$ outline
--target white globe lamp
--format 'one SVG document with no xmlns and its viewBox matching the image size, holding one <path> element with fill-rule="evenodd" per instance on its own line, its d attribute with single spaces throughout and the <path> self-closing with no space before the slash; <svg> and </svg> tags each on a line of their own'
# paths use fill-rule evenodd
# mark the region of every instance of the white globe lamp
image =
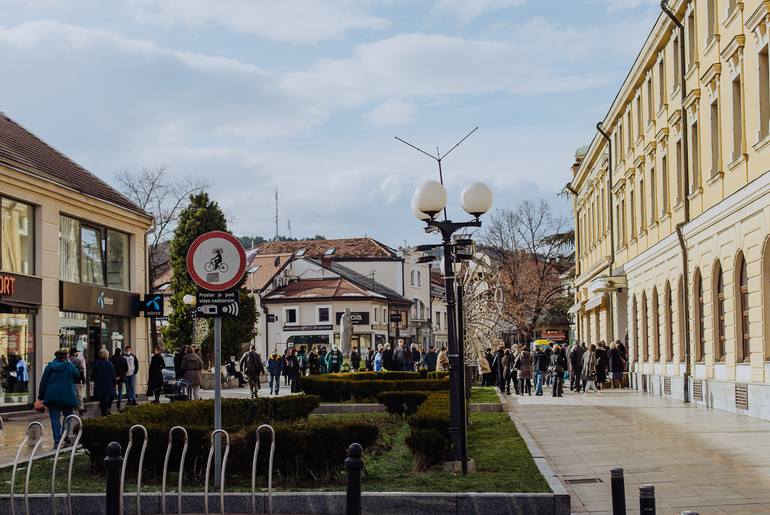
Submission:
<svg viewBox="0 0 770 515">
<path fill-rule="evenodd" d="M 477 218 L 488 211 L 491 207 L 493 200 L 493 194 L 489 187 L 479 182 L 475 182 L 465 187 L 461 194 L 461 206 L 466 212 Z"/>
<path fill-rule="evenodd" d="M 416 210 L 426 215 L 431 219 L 446 206 L 447 198 L 447 192 L 443 185 L 438 182 L 433 180 L 429 180 L 420 184 L 415 191 L 413 198 L 413 205 Z"/>
</svg>

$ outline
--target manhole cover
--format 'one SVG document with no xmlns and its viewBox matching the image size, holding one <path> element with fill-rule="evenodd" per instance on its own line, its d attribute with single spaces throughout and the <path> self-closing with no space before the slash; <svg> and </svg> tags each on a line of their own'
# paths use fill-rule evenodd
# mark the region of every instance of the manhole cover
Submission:
<svg viewBox="0 0 770 515">
<path fill-rule="evenodd" d="M 574 479 L 565 479 L 566 484 L 580 484 L 599 483 L 604 482 L 599 478 L 578 478 Z"/>
</svg>

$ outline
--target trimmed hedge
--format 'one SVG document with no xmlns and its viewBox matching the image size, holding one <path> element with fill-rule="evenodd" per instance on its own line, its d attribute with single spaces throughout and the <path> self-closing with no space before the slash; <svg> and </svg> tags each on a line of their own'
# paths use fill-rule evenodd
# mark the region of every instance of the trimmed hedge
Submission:
<svg viewBox="0 0 770 515">
<path fill-rule="evenodd" d="M 417 379 L 418 373 L 405 373 L 393 372 L 383 376 L 378 373 L 365 373 L 369 374 L 378 374 L 376 380 L 357 378 L 353 380 L 344 380 L 345 376 L 334 374 L 318 375 L 301 377 L 301 387 L 306 394 L 319 396 L 323 402 L 342 402 L 353 399 L 359 402 L 370 402 L 375 401 L 379 393 L 389 391 L 431 391 L 448 390 L 449 386 L 448 378 L 435 380 Z M 405 377 L 415 377 L 415 379 L 398 379 L 391 374 L 410 374 Z M 360 374 L 346 374 L 350 376 Z"/>
<path fill-rule="evenodd" d="M 428 372 L 427 375 L 427 379 L 443 379 L 441 378 L 449 377 L 449 372 L 447 371 L 436 371 L 434 372 Z"/>
<path fill-rule="evenodd" d="M 404 441 L 415 457 L 418 467 L 427 468 L 449 459 L 450 455 L 450 449 L 449 428 L 450 424 L 449 392 L 432 392 L 420 406 L 417 412 L 406 419 L 412 432 Z"/>
<path fill-rule="evenodd" d="M 376 441 L 379 431 L 375 425 L 361 422 L 335 422 L 321 423 L 295 422 L 306 418 L 320 401 L 316 396 L 293 396 L 280 398 L 240 399 L 222 399 L 222 427 L 230 434 L 231 444 L 227 469 L 232 474 L 250 475 L 256 429 L 261 423 L 272 422 L 276 433 L 275 470 L 277 475 L 291 480 L 302 479 L 324 480 L 341 471 L 348 447 L 352 442 L 358 442 L 365 448 Z M 116 440 L 126 450 L 129 430 L 134 424 L 143 424 L 148 431 L 147 448 L 144 460 L 144 472 L 151 477 L 160 479 L 168 441 L 168 431 L 175 425 L 182 425 L 188 433 L 188 447 L 185 470 L 189 480 L 200 480 L 203 476 L 210 446 L 210 436 L 213 431 L 213 400 L 143 405 L 108 417 L 84 420 L 81 442 L 90 456 L 92 469 L 95 474 L 103 473 L 103 462 L 107 444 Z M 135 431 L 132 450 L 126 473 L 136 475 L 143 436 L 140 431 Z M 178 467 L 182 449 L 182 436 L 176 432 L 169 465 L 173 470 Z M 260 469 L 266 472 L 268 451 L 260 450 Z M 262 445 L 269 449 L 269 433 L 262 432 Z"/>
<path fill-rule="evenodd" d="M 417 391 L 391 391 L 379 393 L 377 397 L 378 402 L 386 407 L 387 412 L 393 414 L 397 414 L 401 416 L 410 415 L 416 412 L 418 408 L 428 397 L 428 393 Z"/>
</svg>

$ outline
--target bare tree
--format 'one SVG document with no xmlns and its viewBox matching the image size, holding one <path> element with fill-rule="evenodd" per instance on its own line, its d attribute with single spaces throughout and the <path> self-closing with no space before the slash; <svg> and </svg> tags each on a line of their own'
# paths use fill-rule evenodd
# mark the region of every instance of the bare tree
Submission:
<svg viewBox="0 0 770 515">
<path fill-rule="evenodd" d="M 152 214 L 155 220 L 155 229 L 148 237 L 148 271 L 149 293 L 155 293 L 160 278 L 170 270 L 168 255 L 168 244 L 172 237 L 180 211 L 184 208 L 189 197 L 207 188 L 209 184 L 204 180 L 187 177 L 170 178 L 166 166 L 160 166 L 152 169 L 124 170 L 116 172 L 116 179 L 123 194 L 148 213 Z M 157 333 L 152 329 L 151 336 L 153 347 L 157 345 Z"/>
<path fill-rule="evenodd" d="M 537 321 L 550 307 L 562 297 L 562 284 L 558 276 L 569 267 L 568 257 L 571 253 L 572 241 L 569 237 L 568 222 L 566 218 L 553 215 L 547 204 L 543 200 L 538 204 L 525 200 L 513 210 L 500 210 L 492 215 L 482 239 L 493 257 L 493 265 L 497 269 L 504 298 L 504 315 L 516 328 L 524 341 L 534 341 Z"/>
</svg>

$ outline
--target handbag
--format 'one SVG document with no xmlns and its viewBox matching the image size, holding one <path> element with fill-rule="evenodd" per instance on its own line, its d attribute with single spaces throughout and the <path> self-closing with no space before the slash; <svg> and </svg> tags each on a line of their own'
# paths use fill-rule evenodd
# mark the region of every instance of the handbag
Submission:
<svg viewBox="0 0 770 515">
<path fill-rule="evenodd" d="M 44 404 L 43 405 L 43 400 L 36 400 L 33 407 L 34 410 L 42 413 L 46 411 L 46 408 Z"/>
</svg>

